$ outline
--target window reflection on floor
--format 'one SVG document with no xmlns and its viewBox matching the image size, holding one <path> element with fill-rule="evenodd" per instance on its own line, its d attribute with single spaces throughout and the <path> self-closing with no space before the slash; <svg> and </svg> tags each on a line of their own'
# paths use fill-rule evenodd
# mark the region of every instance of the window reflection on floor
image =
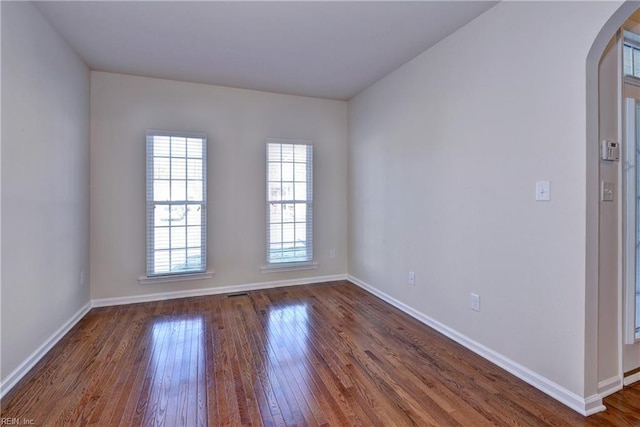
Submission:
<svg viewBox="0 0 640 427">
<path fill-rule="evenodd" d="M 269 372 L 275 371 L 279 373 L 278 378 L 294 377 L 302 395 L 307 397 L 309 393 L 309 372 L 306 364 L 310 363 L 307 355 L 308 349 L 309 320 L 306 304 L 297 304 L 289 306 L 274 308 L 269 313 L 267 328 Z"/>
<path fill-rule="evenodd" d="M 195 413 L 197 401 L 193 397 L 199 395 L 206 394 L 204 342 L 204 322 L 202 316 L 162 319 L 155 321 L 152 327 L 152 354 L 150 364 L 146 374 L 149 381 L 149 394 L 147 415 L 156 416 L 168 407 L 179 408 L 189 413 Z"/>
</svg>

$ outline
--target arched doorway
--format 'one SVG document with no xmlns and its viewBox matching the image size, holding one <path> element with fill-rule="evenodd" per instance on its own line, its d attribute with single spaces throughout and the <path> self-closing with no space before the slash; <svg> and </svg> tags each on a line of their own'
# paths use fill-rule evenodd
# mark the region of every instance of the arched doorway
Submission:
<svg viewBox="0 0 640 427">
<path fill-rule="evenodd" d="M 622 387 L 622 360 L 621 305 L 622 295 L 621 274 L 620 227 L 618 212 L 619 203 L 603 205 L 600 195 L 601 181 L 617 180 L 619 164 L 603 164 L 600 160 L 600 139 L 621 140 L 620 77 L 616 75 L 618 57 L 605 54 L 610 52 L 617 33 L 624 23 L 640 5 L 640 2 L 624 2 L 605 24 L 597 36 L 589 52 L 586 63 L 587 91 L 586 123 L 587 127 L 586 168 L 586 260 L 585 327 L 586 331 L 585 350 L 585 396 L 604 396 Z M 586 399 L 593 404 L 587 407 L 587 414 L 603 410 L 600 399 Z"/>
</svg>

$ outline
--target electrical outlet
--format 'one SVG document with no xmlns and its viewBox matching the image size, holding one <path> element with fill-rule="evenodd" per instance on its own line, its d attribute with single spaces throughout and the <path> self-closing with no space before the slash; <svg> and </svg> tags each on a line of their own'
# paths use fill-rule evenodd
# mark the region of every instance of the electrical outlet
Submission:
<svg viewBox="0 0 640 427">
<path fill-rule="evenodd" d="M 415 273 L 412 271 L 411 270 L 408 274 L 408 283 L 411 285 L 415 285 Z"/>
<path fill-rule="evenodd" d="M 480 296 L 476 294 L 471 293 L 470 304 L 470 308 L 475 311 L 480 311 Z"/>
<path fill-rule="evenodd" d="M 80 273 L 80 284 L 81 286 L 85 284 L 85 272 L 83 269 Z"/>
<path fill-rule="evenodd" d="M 336 258 L 336 254 L 334 249 L 331 249 L 329 252 L 329 257 L 330 259 L 334 259 Z"/>
</svg>

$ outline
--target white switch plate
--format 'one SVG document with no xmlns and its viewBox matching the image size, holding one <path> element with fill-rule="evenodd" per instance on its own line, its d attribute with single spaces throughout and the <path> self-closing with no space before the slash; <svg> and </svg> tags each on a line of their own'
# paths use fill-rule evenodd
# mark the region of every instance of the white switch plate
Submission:
<svg viewBox="0 0 640 427">
<path fill-rule="evenodd" d="M 615 184 L 616 183 L 612 182 L 601 181 L 601 201 L 609 202 L 613 202 L 614 201 L 615 193 Z"/>
<path fill-rule="evenodd" d="M 480 311 L 480 296 L 472 293 L 470 299 L 470 308 L 475 311 Z"/>
<path fill-rule="evenodd" d="M 539 181 L 537 182 L 536 183 L 536 201 L 549 201 L 550 199 L 550 182 L 548 181 Z"/>
</svg>

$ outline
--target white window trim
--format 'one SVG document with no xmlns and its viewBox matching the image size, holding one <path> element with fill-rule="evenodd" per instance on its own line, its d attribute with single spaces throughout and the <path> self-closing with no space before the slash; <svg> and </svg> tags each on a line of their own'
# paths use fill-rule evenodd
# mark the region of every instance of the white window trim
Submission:
<svg viewBox="0 0 640 427">
<path fill-rule="evenodd" d="M 215 273 L 212 271 L 205 271 L 207 272 L 184 273 L 178 274 L 147 276 L 142 276 L 138 278 L 138 282 L 143 285 L 150 284 L 177 282 L 189 281 L 194 280 L 200 280 L 211 279 Z"/>
<path fill-rule="evenodd" d="M 630 75 L 625 75 L 624 78 L 624 83 L 626 83 L 635 86 L 639 86 L 640 88 L 640 78 Z"/>
<path fill-rule="evenodd" d="M 289 262 L 275 263 L 260 267 L 261 273 L 273 273 L 289 271 L 297 271 L 317 269 L 319 264 L 316 262 L 310 261 L 308 262 Z"/>
</svg>

